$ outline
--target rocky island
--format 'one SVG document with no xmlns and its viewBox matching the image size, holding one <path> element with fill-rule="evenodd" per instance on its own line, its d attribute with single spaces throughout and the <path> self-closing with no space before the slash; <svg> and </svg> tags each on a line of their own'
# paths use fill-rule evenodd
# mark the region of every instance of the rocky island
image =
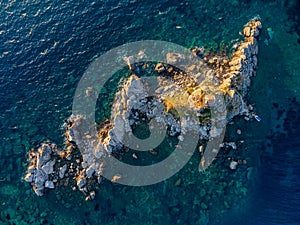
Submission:
<svg viewBox="0 0 300 225">
<path fill-rule="evenodd" d="M 165 53 L 166 62 L 154 62 L 136 63 L 134 56 L 124 58 L 131 73 L 114 95 L 114 100 L 112 104 L 110 118 L 101 122 L 96 133 L 90 132 L 83 115 L 73 115 L 69 118 L 65 134 L 66 140 L 64 149 L 58 148 L 55 144 L 43 143 L 39 148 L 31 150 L 28 154 L 28 167 L 24 180 L 32 185 L 34 192 L 41 197 L 47 189 L 53 189 L 59 186 L 70 186 L 85 193 L 87 200 L 95 198 L 95 188 L 101 181 L 103 177 L 108 178 L 113 182 L 122 183 L 123 175 L 109 168 L 106 160 L 122 155 L 127 154 L 129 148 L 136 150 L 146 149 L 152 154 L 157 154 L 155 147 L 150 146 L 149 141 L 138 141 L 133 134 L 136 128 L 142 124 L 148 124 L 149 130 L 157 140 L 164 136 L 177 138 L 179 143 L 184 142 L 188 135 L 192 134 L 197 140 L 196 146 L 202 156 L 198 170 L 202 171 L 208 168 L 218 153 L 219 146 L 227 144 L 222 142 L 226 125 L 237 115 L 246 115 L 249 119 L 255 115 L 252 111 L 252 107 L 246 101 L 247 92 L 251 82 L 251 77 L 256 76 L 258 48 L 258 37 L 262 26 L 259 18 L 254 18 L 245 25 L 242 33 L 243 39 L 229 55 L 224 52 L 219 53 L 207 52 L 204 48 L 195 47 L 191 49 L 191 54 L 198 58 L 195 63 L 184 65 L 184 71 L 173 65 L 185 64 L 186 56 L 175 52 L 169 52 Z M 155 78 L 147 79 L 141 75 L 143 70 L 153 70 L 156 74 Z M 234 161 L 230 162 L 230 169 L 235 170 L 239 162 Z M 138 155 L 134 153 L 132 157 L 138 160 Z M 87 90 L 86 95 L 89 96 L 91 91 Z"/>
</svg>

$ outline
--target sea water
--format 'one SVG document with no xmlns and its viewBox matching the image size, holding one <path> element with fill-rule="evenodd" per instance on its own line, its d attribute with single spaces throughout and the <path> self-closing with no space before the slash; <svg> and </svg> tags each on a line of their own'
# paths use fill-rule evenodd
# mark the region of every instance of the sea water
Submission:
<svg viewBox="0 0 300 225">
<path fill-rule="evenodd" d="M 299 23 L 295 14 L 298 1 L 176 1 L 128 1 L 91 1 L 83 3 L 76 1 L 42 1 L 0 1 L 0 111 L 1 142 L 0 147 L 0 224 L 190 224 L 298 224 L 300 220 L 299 207 L 300 145 L 298 140 L 299 130 L 300 57 L 299 52 Z M 244 141 L 240 149 L 247 158 L 252 169 L 252 187 L 236 206 L 231 206 L 218 217 L 218 210 L 224 209 L 224 199 L 210 203 L 208 193 L 201 193 L 201 186 L 203 182 L 193 170 L 193 160 L 183 171 L 166 181 L 152 186 L 144 187 L 131 187 L 114 185 L 107 181 L 103 181 L 94 201 L 86 202 L 80 192 L 73 192 L 68 186 L 56 191 L 51 191 L 42 197 L 35 196 L 30 186 L 22 181 L 26 164 L 26 153 L 32 148 L 36 148 L 44 141 L 52 141 L 63 147 L 63 124 L 71 114 L 73 96 L 77 85 L 85 70 L 93 60 L 107 51 L 125 43 L 141 40 L 161 40 L 173 42 L 187 47 L 202 46 L 217 51 L 223 43 L 228 46 L 233 45 L 231 41 L 240 38 L 239 33 L 247 21 L 258 14 L 261 18 L 264 27 L 260 42 L 259 67 L 248 97 L 250 103 L 254 104 L 256 113 L 262 118 L 261 122 L 254 121 L 248 122 L 239 117 L 233 126 L 228 128 L 226 136 L 227 140 Z M 224 182 L 229 184 L 231 179 L 239 180 L 239 172 L 228 177 Z M 226 201 L 240 198 L 227 190 Z M 219 178 L 207 175 L 210 182 L 219 185 Z M 273 31 L 272 40 L 265 41 L 268 37 L 268 27 Z M 235 132 L 236 128 L 242 129 L 242 134 L 238 137 Z M 210 210 L 214 213 L 208 216 L 205 212 Z"/>
</svg>

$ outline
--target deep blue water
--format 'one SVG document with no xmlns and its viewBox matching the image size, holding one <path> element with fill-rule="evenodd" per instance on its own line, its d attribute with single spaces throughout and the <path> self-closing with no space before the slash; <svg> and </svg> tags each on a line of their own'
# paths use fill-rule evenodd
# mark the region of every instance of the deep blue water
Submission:
<svg viewBox="0 0 300 225">
<path fill-rule="evenodd" d="M 238 37 L 238 33 L 249 19 L 258 14 L 262 17 L 263 24 L 273 27 L 279 38 L 280 32 L 297 33 L 294 27 L 300 26 L 285 11 L 293 6 L 293 1 L 257 1 L 242 1 L 236 4 L 220 1 L 134 1 L 115 1 L 109 0 L 80 3 L 76 1 L 47 1 L 41 3 L 34 1 L 0 1 L 0 117 L 1 142 L 0 147 L 0 178 L 8 182 L 1 181 L 0 185 L 18 186 L 24 171 L 24 164 L 26 160 L 26 152 L 48 139 L 62 146 L 63 140 L 63 123 L 71 114 L 72 100 L 77 83 L 90 63 L 97 57 L 109 50 L 122 44 L 139 40 L 163 40 L 189 47 L 194 44 L 213 45 L 222 41 L 227 42 Z M 250 99 L 256 104 L 257 111 L 264 117 L 264 123 L 249 125 L 248 132 L 245 138 L 249 144 L 248 151 L 257 158 L 256 165 L 259 170 L 256 177 L 255 187 L 249 198 L 249 207 L 241 216 L 233 212 L 228 220 L 224 218 L 223 224 L 300 224 L 300 143 L 299 139 L 300 121 L 299 96 L 295 95 L 295 90 L 300 91 L 299 86 L 287 86 L 284 90 L 286 97 L 278 98 L 278 89 L 285 77 L 279 82 L 267 80 L 276 69 L 267 64 L 270 59 L 289 62 L 289 58 L 280 59 L 276 45 L 282 40 L 278 39 L 271 47 L 264 46 L 259 57 L 262 69 L 258 71 L 258 77 L 254 84 Z M 287 68 L 281 66 L 277 70 L 288 78 L 299 75 L 298 68 Z M 284 115 L 279 118 L 285 126 L 276 128 L 277 114 L 279 110 L 284 110 Z M 284 41 L 291 41 L 291 46 L 295 48 L 295 59 L 298 55 L 299 45 L 286 38 Z M 0 221 L 6 224 L 10 224 L 7 218 L 0 216 Z M 12 203 L 5 199 L 1 201 L 2 206 Z M 265 87 L 260 83 L 265 83 L 271 86 Z M 273 103 L 278 103 L 279 107 L 272 106 Z M 114 215 L 107 213 L 107 217 Z M 111 198 L 118 197 L 112 194 Z M 288 27 L 283 29 L 283 24 Z"/>
</svg>

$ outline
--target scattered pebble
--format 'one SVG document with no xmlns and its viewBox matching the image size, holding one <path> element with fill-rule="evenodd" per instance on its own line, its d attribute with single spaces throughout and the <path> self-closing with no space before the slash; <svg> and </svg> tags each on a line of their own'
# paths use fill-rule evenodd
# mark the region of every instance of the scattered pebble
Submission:
<svg viewBox="0 0 300 225">
<path fill-rule="evenodd" d="M 134 154 L 133 152 L 132 157 L 137 160 L 138 158 L 138 156 L 135 152 Z"/>
<path fill-rule="evenodd" d="M 154 149 L 150 149 L 149 152 L 153 155 L 158 155 L 158 152 Z"/>
<path fill-rule="evenodd" d="M 236 170 L 238 163 L 239 162 L 237 162 L 233 160 L 234 161 L 231 161 L 229 166 L 231 170 Z"/>
<path fill-rule="evenodd" d="M 203 151 L 203 146 L 201 144 L 198 149 L 201 154 Z"/>
<path fill-rule="evenodd" d="M 112 177 L 114 178 L 110 179 L 112 180 L 110 181 L 114 183 L 117 182 L 117 179 L 118 181 L 121 177 L 121 175 L 116 175 Z"/>
<path fill-rule="evenodd" d="M 182 142 L 183 140 L 184 142 L 184 137 L 181 135 L 179 135 L 178 138 L 178 140 Z"/>
</svg>

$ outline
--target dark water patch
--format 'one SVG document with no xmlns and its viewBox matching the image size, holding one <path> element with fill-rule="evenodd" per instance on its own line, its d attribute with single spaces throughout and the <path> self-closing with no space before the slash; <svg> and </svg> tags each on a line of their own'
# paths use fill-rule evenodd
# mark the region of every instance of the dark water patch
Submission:
<svg viewBox="0 0 300 225">
<path fill-rule="evenodd" d="M 297 0 L 286 0 L 284 1 L 284 5 L 287 9 L 287 12 L 289 16 L 289 20 L 291 27 L 291 32 L 296 32 L 300 37 L 300 2 Z M 298 44 L 299 42 L 299 37 L 298 39 Z"/>
<path fill-rule="evenodd" d="M 295 98 L 291 98 L 285 103 L 286 114 L 282 115 L 284 123 L 284 134 L 281 126 L 279 129 L 273 129 L 264 142 L 259 142 L 256 148 L 252 145 L 252 151 L 255 149 L 257 155 L 261 151 L 259 164 L 256 164 L 258 167 L 257 179 L 254 186 L 249 194 L 248 205 L 244 210 L 232 210 L 228 217 L 224 217 L 223 224 L 238 224 L 261 225 L 266 224 L 270 225 L 285 224 L 297 225 L 300 220 L 300 215 L 299 211 L 300 203 L 300 170 L 299 165 L 300 159 L 299 124 L 300 107 Z M 283 107 L 280 103 L 279 108 Z"/>
<path fill-rule="evenodd" d="M 285 135 L 280 132 L 273 132 L 270 137 L 271 145 L 265 147 L 265 150 L 263 151 L 261 168 L 263 172 L 261 175 L 261 195 L 257 196 L 261 205 L 259 214 L 262 220 L 269 220 L 271 224 L 296 224 L 300 219 L 299 209 L 300 205 L 300 167 L 299 169 L 300 153 L 299 133 L 300 125 L 300 109 L 298 101 L 292 100 L 295 102 L 290 102 L 290 108 L 288 108 L 284 121 L 284 128 L 286 132 Z"/>
</svg>

